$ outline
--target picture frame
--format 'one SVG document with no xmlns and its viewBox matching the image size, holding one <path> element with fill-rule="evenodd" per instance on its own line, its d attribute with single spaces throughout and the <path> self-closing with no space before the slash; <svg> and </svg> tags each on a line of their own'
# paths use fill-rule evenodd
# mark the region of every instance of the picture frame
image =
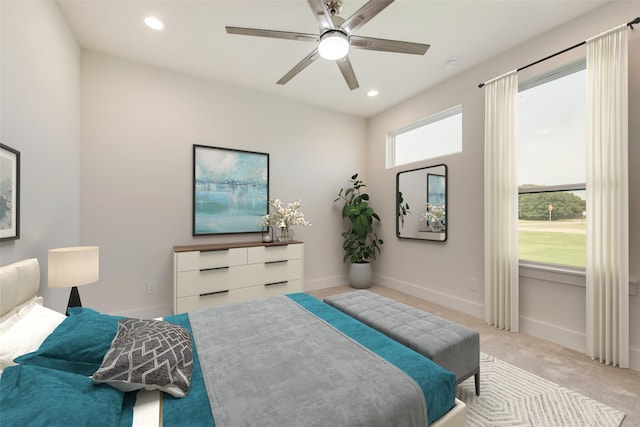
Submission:
<svg viewBox="0 0 640 427">
<path fill-rule="evenodd" d="M 444 206 L 446 203 L 446 176 L 437 174 L 427 174 L 427 203 L 438 206 Z"/>
<path fill-rule="evenodd" d="M 20 152 L 6 145 L 0 143 L 0 241 L 15 240 L 20 238 Z"/>
<path fill-rule="evenodd" d="M 269 154 L 257 152 L 193 144 L 193 236 L 247 233 L 262 233 L 263 217 L 268 213 L 269 185 Z"/>
</svg>

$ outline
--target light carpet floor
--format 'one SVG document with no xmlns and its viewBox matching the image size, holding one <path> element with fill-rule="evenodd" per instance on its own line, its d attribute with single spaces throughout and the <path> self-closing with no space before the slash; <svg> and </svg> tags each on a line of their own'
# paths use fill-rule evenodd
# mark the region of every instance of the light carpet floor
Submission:
<svg viewBox="0 0 640 427">
<path fill-rule="evenodd" d="M 469 427 L 497 427 L 502 426 L 515 427 L 519 426 L 540 427 L 554 426 L 571 427 L 597 426 L 602 427 L 619 427 L 625 414 L 609 406 L 535 375 L 481 352 L 480 359 L 480 377 L 481 387 L 480 396 L 476 396 L 473 376 L 458 386 L 457 397 L 467 404 L 468 422 Z"/>
</svg>

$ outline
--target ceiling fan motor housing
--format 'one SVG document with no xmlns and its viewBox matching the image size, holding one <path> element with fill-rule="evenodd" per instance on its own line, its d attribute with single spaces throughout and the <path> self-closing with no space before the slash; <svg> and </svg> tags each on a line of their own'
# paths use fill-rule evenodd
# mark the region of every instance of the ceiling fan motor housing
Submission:
<svg viewBox="0 0 640 427">
<path fill-rule="evenodd" d="M 324 3 L 327 7 L 327 9 L 331 15 L 337 15 L 341 13 L 342 9 L 342 4 L 343 4 L 342 0 L 328 0 Z"/>
</svg>

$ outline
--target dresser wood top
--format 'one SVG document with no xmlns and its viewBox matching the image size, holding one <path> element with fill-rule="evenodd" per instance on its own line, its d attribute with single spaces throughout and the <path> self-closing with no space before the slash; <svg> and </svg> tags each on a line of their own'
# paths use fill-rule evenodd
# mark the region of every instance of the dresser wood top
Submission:
<svg viewBox="0 0 640 427">
<path fill-rule="evenodd" d="M 220 244 L 206 244 L 188 245 L 174 246 L 172 251 L 177 252 L 202 251 L 209 251 L 222 250 L 234 248 L 256 247 L 261 246 L 269 247 L 274 246 L 285 246 L 291 244 L 302 244 L 303 242 L 293 240 L 286 242 L 277 242 L 265 243 L 260 241 L 252 242 L 218 243 Z"/>
</svg>

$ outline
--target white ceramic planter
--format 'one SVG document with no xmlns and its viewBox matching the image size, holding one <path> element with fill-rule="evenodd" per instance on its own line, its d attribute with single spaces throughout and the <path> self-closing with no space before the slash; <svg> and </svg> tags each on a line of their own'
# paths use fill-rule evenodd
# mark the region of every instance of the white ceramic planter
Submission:
<svg viewBox="0 0 640 427">
<path fill-rule="evenodd" d="M 353 288 L 362 289 L 368 288 L 371 286 L 372 272 L 370 263 L 350 263 L 349 278 L 350 284 Z"/>
</svg>

